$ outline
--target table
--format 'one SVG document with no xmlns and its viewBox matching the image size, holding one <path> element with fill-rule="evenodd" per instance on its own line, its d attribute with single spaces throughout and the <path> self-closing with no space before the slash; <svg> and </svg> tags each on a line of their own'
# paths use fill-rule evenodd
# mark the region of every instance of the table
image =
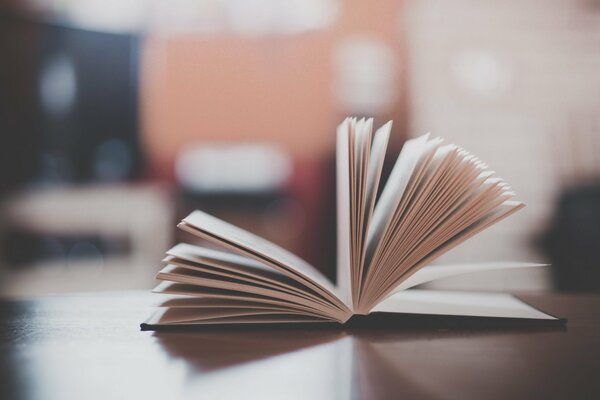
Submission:
<svg viewBox="0 0 600 400">
<path fill-rule="evenodd" d="M 579 398 L 600 399 L 600 294 L 522 294 L 522 298 L 548 312 L 570 319 L 565 327 L 488 326 L 413 324 L 400 322 L 389 326 L 338 328 L 220 328 L 189 332 L 141 332 L 138 325 L 150 312 L 149 306 L 157 299 L 151 294 L 133 291 L 67 295 L 0 301 L 0 392 L 5 399 L 140 399 L 215 398 L 300 399 L 397 398 L 420 399 L 525 399 L 542 398 L 573 399 Z"/>
</svg>

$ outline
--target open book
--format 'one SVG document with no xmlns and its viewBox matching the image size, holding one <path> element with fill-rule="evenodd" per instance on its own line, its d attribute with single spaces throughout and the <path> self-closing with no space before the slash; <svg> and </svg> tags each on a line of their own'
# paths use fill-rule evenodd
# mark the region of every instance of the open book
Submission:
<svg viewBox="0 0 600 400">
<path fill-rule="evenodd" d="M 305 261 L 275 244 L 200 211 L 193 211 L 177 227 L 224 249 L 219 250 L 180 243 L 167 252 L 166 265 L 156 276 L 162 281 L 154 291 L 173 295 L 141 326 L 144 330 L 170 325 L 236 324 L 330 322 L 344 323 L 357 314 L 365 315 L 377 312 L 552 320 L 556 318 L 532 307 L 508 294 L 435 291 L 409 288 L 447 276 L 496 269 L 534 267 L 540 264 L 512 263 L 468 264 L 449 266 L 427 266 L 432 260 L 469 238 L 522 208 L 524 204 L 513 199 L 514 194 L 504 181 L 493 174 L 483 162 L 459 147 L 425 135 L 406 142 L 379 197 L 377 193 L 391 126 L 390 121 L 372 134 L 372 120 L 347 118 L 337 129 L 337 286 Z"/>
</svg>

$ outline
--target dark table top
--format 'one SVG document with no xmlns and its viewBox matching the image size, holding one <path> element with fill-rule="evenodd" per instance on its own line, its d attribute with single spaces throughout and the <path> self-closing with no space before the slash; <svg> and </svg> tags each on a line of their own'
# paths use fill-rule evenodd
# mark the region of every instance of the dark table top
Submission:
<svg viewBox="0 0 600 400">
<path fill-rule="evenodd" d="M 487 326 L 439 321 L 432 323 L 399 321 L 388 325 L 345 329 L 329 328 L 221 328 L 190 332 L 141 332 L 138 324 L 147 317 L 156 298 L 140 292 L 53 296 L 0 302 L 0 397 L 10 399 L 169 399 L 182 398 L 339 399 L 354 398 L 467 399 L 600 398 L 600 295 L 530 294 L 521 297 L 546 311 L 570 319 L 564 327 Z"/>
</svg>

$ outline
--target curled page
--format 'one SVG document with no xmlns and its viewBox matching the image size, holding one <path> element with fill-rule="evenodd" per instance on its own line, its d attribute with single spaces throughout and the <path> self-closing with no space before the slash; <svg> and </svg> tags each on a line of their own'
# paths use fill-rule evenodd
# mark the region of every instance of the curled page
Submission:
<svg viewBox="0 0 600 400">
<path fill-rule="evenodd" d="M 510 269 L 516 269 L 538 267 L 545 267 L 549 264 L 514 262 L 507 261 L 505 262 L 494 262 L 476 263 L 426 266 L 422 268 L 400 284 L 395 291 L 400 291 L 439 279 L 468 273 L 472 273 L 488 271 L 492 271 Z"/>
<path fill-rule="evenodd" d="M 199 211 L 194 211 L 177 226 L 193 234 L 230 249 L 239 254 L 258 260 L 315 290 L 349 318 L 351 314 L 350 310 L 340 298 L 334 285 L 318 270 L 297 256 L 275 244 L 244 230 L 203 212 Z"/>
</svg>

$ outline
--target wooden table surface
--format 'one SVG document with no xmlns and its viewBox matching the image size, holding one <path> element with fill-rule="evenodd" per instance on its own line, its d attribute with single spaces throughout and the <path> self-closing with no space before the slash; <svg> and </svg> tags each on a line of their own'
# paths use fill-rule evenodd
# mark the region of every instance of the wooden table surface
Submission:
<svg viewBox="0 0 600 400">
<path fill-rule="evenodd" d="M 149 313 L 154 297 L 142 292 L 113 293 L 54 296 L 0 302 L 0 397 L 4 399 L 175 399 L 179 398 L 338 399 L 354 398 L 463 399 L 528 399 L 545 398 L 568 399 L 600 399 L 600 295 L 531 294 L 520 296 L 544 310 L 570 319 L 566 327 L 489 327 L 440 322 L 430 323 L 396 323 L 385 326 L 344 329 L 321 328 L 215 329 L 190 332 L 141 332 L 138 325 Z"/>
</svg>

